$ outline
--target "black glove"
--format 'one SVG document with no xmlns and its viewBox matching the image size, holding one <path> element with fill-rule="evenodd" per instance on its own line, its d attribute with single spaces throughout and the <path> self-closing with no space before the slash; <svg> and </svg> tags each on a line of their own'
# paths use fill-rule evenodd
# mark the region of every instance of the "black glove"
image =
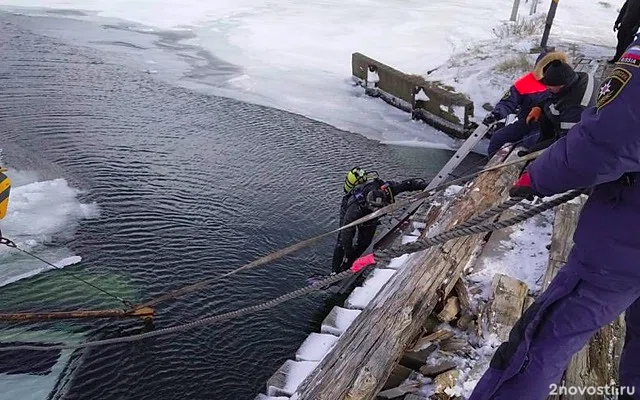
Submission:
<svg viewBox="0 0 640 400">
<path fill-rule="evenodd" d="M 427 187 L 428 183 L 423 179 L 419 178 L 413 178 L 415 179 L 411 179 L 411 185 L 417 190 L 423 190 Z"/>
<path fill-rule="evenodd" d="M 525 171 L 519 178 L 509 191 L 510 197 L 515 198 L 524 198 L 530 201 L 537 195 L 531 187 L 531 183 L 528 171 Z"/>
<path fill-rule="evenodd" d="M 493 112 L 491 112 L 483 119 L 482 123 L 487 126 L 489 126 L 497 121 L 501 118 Z"/>
</svg>

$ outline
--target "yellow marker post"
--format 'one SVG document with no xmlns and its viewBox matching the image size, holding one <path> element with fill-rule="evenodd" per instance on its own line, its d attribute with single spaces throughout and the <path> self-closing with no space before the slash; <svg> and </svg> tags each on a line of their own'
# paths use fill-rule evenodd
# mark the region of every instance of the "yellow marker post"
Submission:
<svg viewBox="0 0 640 400">
<path fill-rule="evenodd" d="M 8 206 L 10 189 L 11 187 L 11 182 L 9 178 L 3 173 L 4 169 L 0 169 L 0 219 L 3 219 L 6 215 Z"/>
</svg>

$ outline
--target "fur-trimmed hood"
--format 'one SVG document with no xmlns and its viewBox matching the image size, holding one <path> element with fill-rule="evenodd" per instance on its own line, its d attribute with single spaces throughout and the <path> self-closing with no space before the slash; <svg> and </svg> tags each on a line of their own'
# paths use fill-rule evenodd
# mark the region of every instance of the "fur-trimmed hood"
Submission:
<svg viewBox="0 0 640 400">
<path fill-rule="evenodd" d="M 558 60 L 564 63 L 568 63 L 568 57 L 564 52 L 553 51 L 555 52 L 550 52 L 546 54 L 540 59 L 536 63 L 533 72 L 534 75 L 537 80 L 541 80 L 544 74 L 543 71 L 546 66 L 550 63 L 554 61 Z"/>
</svg>

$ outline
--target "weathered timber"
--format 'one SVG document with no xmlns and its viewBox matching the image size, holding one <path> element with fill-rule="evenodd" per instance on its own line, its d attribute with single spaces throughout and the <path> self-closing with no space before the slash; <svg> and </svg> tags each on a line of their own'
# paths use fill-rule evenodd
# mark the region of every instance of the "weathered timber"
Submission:
<svg viewBox="0 0 640 400">
<path fill-rule="evenodd" d="M 450 388 L 455 387 L 456 381 L 460 374 L 458 370 L 453 369 L 439 375 L 434 378 L 433 383 L 435 387 L 435 391 L 440 393 L 446 391 L 444 390 Z"/>
<path fill-rule="evenodd" d="M 413 351 L 405 352 L 400 359 L 399 363 L 404 366 L 413 370 L 417 370 L 423 365 L 424 365 L 427 359 L 433 352 L 437 350 L 437 344 L 432 344 L 427 347 L 418 351 Z"/>
<path fill-rule="evenodd" d="M 459 278 L 454 287 L 454 290 L 459 301 L 460 312 L 459 312 L 460 316 L 456 322 L 456 326 L 461 329 L 465 330 L 471 327 L 477 317 L 477 312 L 471 303 L 469 293 L 465 284 L 462 278 Z"/>
<path fill-rule="evenodd" d="M 457 297 L 459 301 L 460 311 L 461 315 L 470 314 L 476 314 L 476 310 L 474 308 L 471 303 L 469 294 L 463 279 L 458 279 L 454 287 L 455 292 Z"/>
<path fill-rule="evenodd" d="M 528 291 L 527 285 L 523 282 L 502 274 L 497 274 L 494 278 L 492 284 L 492 293 L 485 314 L 488 321 L 488 331 L 495 334 L 502 341 L 506 341 L 512 327 L 522 314 L 523 305 L 527 295 Z"/>
<path fill-rule="evenodd" d="M 423 375 L 429 377 L 433 377 L 453 369 L 457 367 L 457 364 L 454 362 L 449 360 L 445 360 L 435 365 L 425 365 L 420 368 L 419 372 Z"/>
<path fill-rule="evenodd" d="M 410 382 L 400 386 L 382 391 L 378 395 L 379 398 L 388 399 L 392 399 L 397 398 L 406 394 L 414 392 L 418 390 L 421 384 L 417 382 Z"/>
<path fill-rule="evenodd" d="M 615 321 L 604 327 L 577 353 L 573 356 L 566 370 L 563 384 L 567 387 L 575 387 L 604 386 L 611 383 L 612 379 L 617 380 L 618 373 L 617 368 L 624 340 L 625 326 L 623 316 L 619 316 Z M 573 244 L 572 238 L 584 200 L 584 195 L 575 202 L 564 204 L 558 207 L 555 217 L 549 261 L 543 284 L 545 289 L 562 266 L 566 263 Z M 552 396 L 549 399 L 576 400 L 597 400 L 602 396 L 583 394 Z"/>
<path fill-rule="evenodd" d="M 573 245 L 573 236 L 581 208 L 584 200 L 584 196 L 580 196 L 577 201 L 563 204 L 558 207 L 555 214 L 549 258 L 548 266 L 543 279 L 542 286 L 544 291 L 563 265 L 567 262 L 570 251 Z"/>
<path fill-rule="evenodd" d="M 408 368 L 400 364 L 398 364 L 393 370 L 389 378 L 382 389 L 383 390 L 390 389 L 399 386 L 410 376 L 413 371 L 411 368 Z"/>
<path fill-rule="evenodd" d="M 382 98 L 386 102 L 407 112 L 411 112 L 414 118 L 419 118 L 438 129 L 459 138 L 467 138 L 472 131 L 474 126 L 470 119 L 474 114 L 474 103 L 464 95 L 456 92 L 451 88 L 434 81 L 426 81 L 423 76 L 406 74 L 381 62 L 357 52 L 352 54 L 352 75 L 360 85 L 365 86 L 367 94 Z"/>
<path fill-rule="evenodd" d="M 396 363 L 403 353 L 408 343 L 417 336 L 425 319 L 430 315 L 439 299 L 449 293 L 484 237 L 480 234 L 456 239 L 409 256 L 404 267 L 387 283 L 340 338 L 333 349 L 296 390 L 297 400 L 372 399 L 384 384 Z M 438 231 L 447 230 L 480 212 L 504 201 L 512 184 L 519 174 L 522 166 L 517 164 L 483 174 L 461 191 L 442 214 Z M 493 166 L 502 161 L 506 152 L 502 150 L 489 162 Z"/>
<path fill-rule="evenodd" d="M 413 351 L 419 351 L 427 347 L 432 344 L 451 338 L 453 336 L 453 332 L 445 329 L 441 329 L 437 331 L 420 338 L 413 347 Z"/>
<path fill-rule="evenodd" d="M 442 311 L 438 314 L 438 318 L 443 322 L 449 322 L 455 319 L 458 314 L 460 309 L 459 304 L 458 297 L 452 296 L 447 299 Z"/>
</svg>

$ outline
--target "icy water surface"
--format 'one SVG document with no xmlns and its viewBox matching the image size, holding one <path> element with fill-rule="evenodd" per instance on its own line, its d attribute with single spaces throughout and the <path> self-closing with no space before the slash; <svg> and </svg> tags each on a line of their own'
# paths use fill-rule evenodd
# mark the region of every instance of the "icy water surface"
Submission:
<svg viewBox="0 0 640 400">
<path fill-rule="evenodd" d="M 294 114 L 207 95 L 170 84 L 125 64 L 119 64 L 96 49 L 76 46 L 72 41 L 40 35 L 31 18 L 0 14 L 0 135 L 5 161 L 16 170 L 46 182 L 60 177 L 78 192 L 78 202 L 97 206 L 100 215 L 79 221 L 74 230 L 33 248 L 42 253 L 64 247 L 83 261 L 64 268 L 134 302 L 145 300 L 175 288 L 228 271 L 279 248 L 335 228 L 345 171 L 356 165 L 375 168 L 389 179 L 433 175 L 451 153 L 447 151 L 386 146 Z M 61 390 L 70 399 L 251 399 L 265 388 L 265 382 L 319 324 L 334 303 L 323 294 L 292 301 L 274 310 L 219 325 L 195 329 L 177 336 L 94 349 L 73 355 L 74 367 Z M 328 272 L 334 238 L 273 263 L 220 281 L 201 292 L 157 306 L 155 327 L 164 327 L 264 301 L 304 285 L 308 275 Z M 58 271 L 50 271 L 0 287 L 0 306 L 3 311 L 74 309 L 119 306 L 116 302 Z M 51 366 L 57 354 L 0 354 L 0 397 L 16 398 L 19 384 L 40 377 L 29 398 L 45 398 L 59 371 Z M 45 329 L 60 335 L 46 340 L 59 341 L 68 336 L 109 337 L 141 331 L 138 321 L 85 321 L 81 322 L 20 325 L 20 329 Z M 27 262 L 18 254 L 2 260 L 9 266 Z M 3 324 L 1 336 L 17 326 Z M 69 36 L 84 34 L 76 26 Z M 59 19 L 59 30 L 71 29 Z"/>
</svg>

